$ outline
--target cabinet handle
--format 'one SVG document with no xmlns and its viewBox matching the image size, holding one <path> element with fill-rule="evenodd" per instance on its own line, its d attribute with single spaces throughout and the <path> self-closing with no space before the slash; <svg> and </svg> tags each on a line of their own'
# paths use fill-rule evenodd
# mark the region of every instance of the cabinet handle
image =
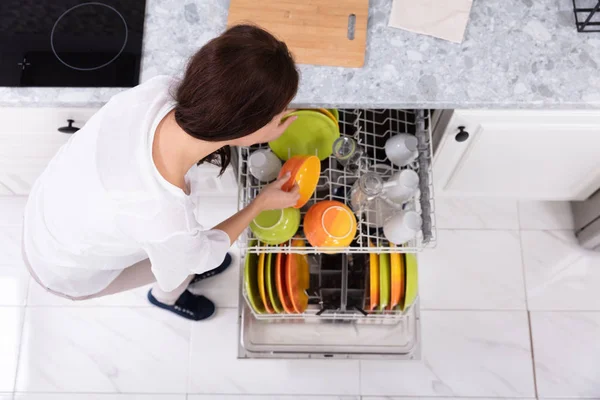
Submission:
<svg viewBox="0 0 600 400">
<path fill-rule="evenodd" d="M 463 142 L 467 140 L 469 138 L 470 134 L 466 131 L 464 129 L 466 128 L 463 126 L 458 126 L 459 132 L 456 134 L 455 139 L 458 142 Z"/>
<path fill-rule="evenodd" d="M 67 122 L 68 122 L 68 126 L 59 127 L 58 130 L 59 132 L 69 134 L 73 134 L 79 130 L 80 128 L 72 126 L 75 121 L 72 119 L 68 119 Z"/>
</svg>

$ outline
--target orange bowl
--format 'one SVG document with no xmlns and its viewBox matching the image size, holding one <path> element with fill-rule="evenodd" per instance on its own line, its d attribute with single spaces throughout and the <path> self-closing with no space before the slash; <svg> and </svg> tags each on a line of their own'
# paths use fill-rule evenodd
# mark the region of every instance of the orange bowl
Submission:
<svg viewBox="0 0 600 400">
<path fill-rule="evenodd" d="M 335 201 L 321 201 L 310 208 L 306 214 L 304 220 L 304 232 L 307 239 L 312 246 L 317 247 L 346 247 L 350 245 L 355 238 L 357 227 L 357 223 L 356 218 L 350 208 L 341 202 Z"/>
<path fill-rule="evenodd" d="M 300 198 L 294 208 L 301 208 L 306 204 L 314 192 L 317 186 L 321 170 L 321 166 L 319 158 L 315 156 L 294 156 L 285 162 L 279 173 L 279 179 L 288 172 L 291 174 L 290 179 L 283 185 L 282 190 L 287 191 L 292 190 L 295 183 L 299 186 Z"/>
</svg>

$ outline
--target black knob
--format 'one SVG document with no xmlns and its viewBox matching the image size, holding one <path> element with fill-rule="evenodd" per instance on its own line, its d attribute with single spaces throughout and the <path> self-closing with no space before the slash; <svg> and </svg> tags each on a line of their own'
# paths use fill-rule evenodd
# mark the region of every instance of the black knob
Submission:
<svg viewBox="0 0 600 400">
<path fill-rule="evenodd" d="M 463 126 L 458 126 L 459 132 L 456 134 L 455 139 L 458 142 L 462 142 L 466 141 L 469 137 L 469 133 L 463 129 L 465 129 L 465 127 Z"/>
<path fill-rule="evenodd" d="M 59 132 L 69 134 L 73 134 L 79 130 L 80 128 L 72 126 L 75 121 L 71 119 L 68 119 L 67 122 L 68 122 L 68 126 L 59 127 L 58 130 Z"/>
</svg>

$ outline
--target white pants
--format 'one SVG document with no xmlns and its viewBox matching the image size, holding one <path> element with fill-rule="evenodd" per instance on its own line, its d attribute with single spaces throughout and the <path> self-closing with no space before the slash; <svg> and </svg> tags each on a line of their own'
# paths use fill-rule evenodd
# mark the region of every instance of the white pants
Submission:
<svg viewBox="0 0 600 400">
<path fill-rule="evenodd" d="M 103 290 L 95 294 L 77 297 L 60 293 L 48 288 L 42 283 L 33 270 L 22 247 L 22 257 L 25 264 L 34 280 L 50 293 L 72 300 L 84 300 L 102 297 L 127 291 L 153 283 L 152 292 L 153 296 L 159 301 L 168 304 L 174 304 L 181 294 L 186 290 L 194 275 L 190 275 L 183 283 L 174 290 L 170 292 L 163 292 L 156 283 L 156 279 L 151 271 L 151 264 L 149 259 L 143 260 L 125 269 Z"/>
</svg>

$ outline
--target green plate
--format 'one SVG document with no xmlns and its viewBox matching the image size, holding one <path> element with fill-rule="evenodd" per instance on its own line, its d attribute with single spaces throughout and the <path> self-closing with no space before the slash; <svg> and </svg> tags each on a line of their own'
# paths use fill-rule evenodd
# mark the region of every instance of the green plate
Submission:
<svg viewBox="0 0 600 400">
<path fill-rule="evenodd" d="M 402 305 L 402 310 L 405 310 L 411 306 L 414 302 L 418 294 L 418 269 L 416 255 L 408 253 L 405 256 L 406 280 L 405 299 Z"/>
<path fill-rule="evenodd" d="M 266 311 L 259 292 L 258 283 L 258 254 L 254 253 L 247 253 L 246 256 L 244 272 L 244 283 L 247 295 L 251 306 L 256 313 L 260 314 L 264 314 Z M 256 242 L 250 242 L 249 247 L 255 246 Z"/>
<path fill-rule="evenodd" d="M 300 110 L 289 114 L 285 117 L 294 116 L 298 116 L 298 119 L 288 127 L 284 133 L 277 139 L 269 143 L 271 149 L 281 160 L 288 160 L 291 156 L 302 155 L 317 155 L 321 161 L 327 158 L 332 154 L 333 142 L 340 136 L 339 127 L 327 116 L 317 111 L 307 110 Z"/>
<path fill-rule="evenodd" d="M 267 253 L 266 270 L 266 284 L 269 297 L 272 305 L 275 311 L 275 313 L 280 314 L 285 313 L 281 302 L 278 296 L 276 285 L 276 270 L 275 266 L 276 256 L 272 253 Z"/>
<path fill-rule="evenodd" d="M 391 276 L 391 269 L 390 254 L 385 254 L 383 253 L 379 255 L 380 259 L 380 296 L 379 309 L 384 310 L 388 307 L 390 300 Z"/>
<path fill-rule="evenodd" d="M 327 109 L 336 119 L 338 122 L 339 124 L 339 113 L 338 109 Z"/>
</svg>

